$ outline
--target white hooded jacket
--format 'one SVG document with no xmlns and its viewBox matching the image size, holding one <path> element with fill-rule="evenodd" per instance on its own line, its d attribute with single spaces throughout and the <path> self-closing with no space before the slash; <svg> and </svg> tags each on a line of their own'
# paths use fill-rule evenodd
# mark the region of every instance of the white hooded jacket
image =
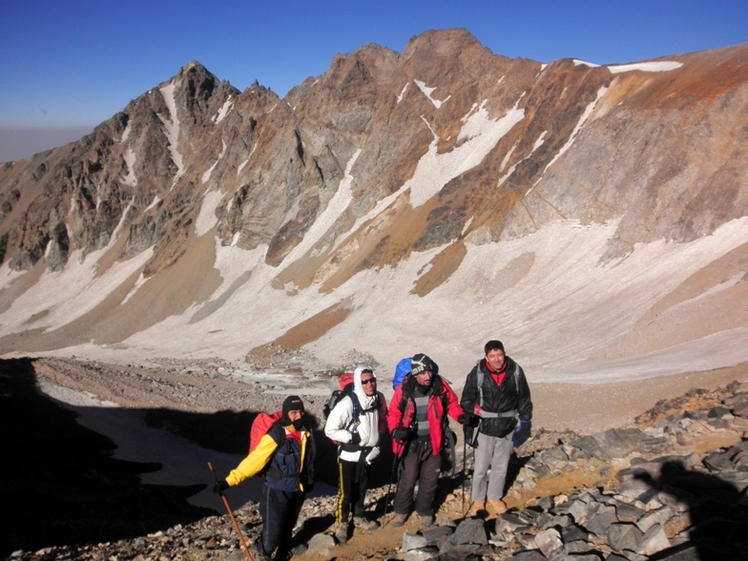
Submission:
<svg viewBox="0 0 748 561">
<path fill-rule="evenodd" d="M 370 367 L 360 366 L 354 370 L 354 392 L 359 401 L 358 424 L 355 428 L 351 426 L 353 422 L 353 402 L 350 396 L 346 396 L 337 403 L 330 413 L 325 425 L 324 432 L 327 437 L 340 443 L 350 443 L 355 431 L 362 437 L 359 445 L 363 448 L 372 448 L 365 460 L 368 465 L 380 454 L 379 443 L 380 410 L 374 406 L 378 397 L 381 404 L 385 404 L 385 397 L 378 391 L 372 396 L 366 395 L 361 384 L 362 373 L 366 370 L 373 371 Z M 362 451 L 348 451 L 340 449 L 340 456 L 341 460 L 352 462 L 358 462 Z"/>
</svg>

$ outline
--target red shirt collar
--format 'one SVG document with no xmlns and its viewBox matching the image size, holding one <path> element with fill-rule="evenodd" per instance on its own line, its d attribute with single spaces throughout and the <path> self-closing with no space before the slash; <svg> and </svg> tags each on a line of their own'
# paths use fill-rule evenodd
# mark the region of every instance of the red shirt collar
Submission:
<svg viewBox="0 0 748 561">
<path fill-rule="evenodd" d="M 489 372 L 489 373 L 497 375 L 506 372 L 507 364 L 506 360 L 505 360 L 500 370 L 494 370 L 488 362 L 489 361 L 485 361 L 485 363 L 486 367 Z"/>
<path fill-rule="evenodd" d="M 493 369 L 487 361 L 485 361 L 486 368 L 496 383 L 499 387 L 503 382 L 505 377 L 507 366 L 506 359 L 501 369 L 497 371 Z"/>
</svg>

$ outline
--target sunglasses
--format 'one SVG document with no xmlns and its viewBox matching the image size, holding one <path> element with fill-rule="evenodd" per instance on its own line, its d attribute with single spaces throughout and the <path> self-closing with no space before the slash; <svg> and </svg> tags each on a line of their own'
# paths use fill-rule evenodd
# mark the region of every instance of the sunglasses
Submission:
<svg viewBox="0 0 748 561">
<path fill-rule="evenodd" d="M 368 378 L 370 379 L 362 380 L 361 382 L 362 386 L 368 385 L 371 384 L 376 384 L 377 382 L 376 378 Z"/>
</svg>

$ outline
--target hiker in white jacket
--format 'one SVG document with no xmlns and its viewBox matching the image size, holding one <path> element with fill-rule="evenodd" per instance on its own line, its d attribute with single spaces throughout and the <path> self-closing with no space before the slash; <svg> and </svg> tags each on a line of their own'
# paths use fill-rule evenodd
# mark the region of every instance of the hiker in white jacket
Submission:
<svg viewBox="0 0 748 561">
<path fill-rule="evenodd" d="M 336 508 L 336 523 L 335 536 L 341 544 L 348 540 L 349 518 L 352 509 L 354 526 L 371 532 L 379 527 L 378 522 L 365 518 L 364 501 L 368 483 L 368 467 L 379 454 L 380 435 L 386 431 L 387 407 L 383 394 L 377 390 L 376 379 L 371 368 L 366 366 L 360 366 L 355 369 L 353 379 L 353 387 L 345 390 L 344 395 L 331 411 L 325 425 L 325 436 L 338 443 L 339 485 Z"/>
</svg>

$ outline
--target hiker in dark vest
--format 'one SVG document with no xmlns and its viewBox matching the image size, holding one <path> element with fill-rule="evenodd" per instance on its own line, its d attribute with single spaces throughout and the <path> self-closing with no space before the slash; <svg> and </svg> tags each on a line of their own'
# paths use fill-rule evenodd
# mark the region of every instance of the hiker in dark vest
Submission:
<svg viewBox="0 0 748 561">
<path fill-rule="evenodd" d="M 306 492 L 310 491 L 313 484 L 313 464 L 315 452 L 314 442 L 302 400 L 297 396 L 289 396 L 284 400 L 281 417 L 262 438 L 257 446 L 225 479 L 216 485 L 216 493 L 262 473 L 264 480 L 260 502 L 260 513 L 263 524 L 262 533 L 255 544 L 259 560 L 271 560 L 274 551 L 278 548 L 278 558 L 284 558 L 290 546 L 292 535 Z"/>
<path fill-rule="evenodd" d="M 434 517 L 433 504 L 440 473 L 445 439 L 445 431 L 449 430 L 447 414 L 458 421 L 465 416 L 455 394 L 444 379 L 434 373 L 435 369 L 429 357 L 420 353 L 413 356 L 411 363 L 411 371 L 396 389 L 389 406 L 388 425 L 392 436 L 393 450 L 398 457 L 402 457 L 403 464 L 397 488 L 394 504 L 395 516 L 390 524 L 395 527 L 403 526 L 411 511 L 415 486 L 420 486 L 415 502 L 415 511 L 420 516 L 423 527 L 432 526 Z"/>
<path fill-rule="evenodd" d="M 375 521 L 367 519 L 364 507 L 364 501 L 368 485 L 368 471 L 372 462 L 379 454 L 380 434 L 387 430 L 386 420 L 387 416 L 386 400 L 381 392 L 377 391 L 377 381 L 370 367 L 361 366 L 354 369 L 353 384 L 353 391 L 343 397 L 330 412 L 324 429 L 326 436 L 338 443 L 339 484 L 335 516 L 335 536 L 341 544 L 347 541 L 350 522 L 349 518 L 352 511 L 354 527 L 369 531 L 375 531 L 380 525 Z"/>
<path fill-rule="evenodd" d="M 466 441 L 474 447 L 474 471 L 471 493 L 472 505 L 470 515 L 486 515 L 486 498 L 495 515 L 500 514 L 507 508 L 503 500 L 508 465 L 514 447 L 520 445 L 530 438 L 533 407 L 529 388 L 523 369 L 506 354 L 501 340 L 490 340 L 484 346 L 484 358 L 480 360 L 467 376 L 460 403 L 470 417 L 465 431 Z"/>
</svg>

